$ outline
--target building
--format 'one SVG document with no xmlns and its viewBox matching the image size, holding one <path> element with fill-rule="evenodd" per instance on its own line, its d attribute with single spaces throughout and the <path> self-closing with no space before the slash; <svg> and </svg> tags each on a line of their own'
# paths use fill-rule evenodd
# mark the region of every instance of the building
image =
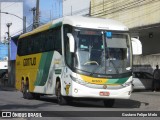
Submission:
<svg viewBox="0 0 160 120">
<path fill-rule="evenodd" d="M 9 78 L 8 85 L 10 86 L 14 86 L 14 82 L 15 80 L 14 78 L 15 68 L 14 66 L 15 62 L 16 46 L 16 45 L 12 38 L 9 45 L 10 51 L 9 50 L 10 54 L 9 58 L 8 56 L 8 29 L 6 25 L 8 23 L 12 23 L 12 24 L 9 29 L 10 36 L 14 36 L 19 34 L 23 32 L 23 0 L 0 0 L 0 44 L 0 56 L 1 60 L 7 57 L 10 62 L 10 66 L 12 67 L 8 67 L 9 69 L 10 76 L 12 76 L 10 80 Z"/>
<path fill-rule="evenodd" d="M 11 27 L 10 28 L 10 35 L 13 36 L 21 32 L 22 32 L 23 28 L 23 20 L 22 20 L 23 18 L 23 0 L 0 0 L 0 39 L 3 43 L 4 38 L 8 36 L 7 35 L 6 32 L 8 31 L 6 25 L 8 23 L 12 23 Z M 7 12 L 10 14 L 5 14 L 5 12 Z M 20 19 L 21 17 L 22 19 Z"/>
<path fill-rule="evenodd" d="M 8 60 L 8 45 L 6 44 L 0 43 L 0 61 L 2 61 L 6 60 L 6 57 Z"/>
<path fill-rule="evenodd" d="M 142 55 L 140 56 L 134 56 L 134 63 L 135 65 L 146 66 L 151 66 L 152 70 L 156 68 L 155 67 L 158 63 L 160 66 L 160 55 L 159 57 L 160 49 L 159 45 L 160 43 L 160 33 L 159 35 L 160 27 L 160 1 L 158 0 L 91 0 L 91 16 L 97 17 L 108 18 L 114 19 L 120 21 L 130 28 L 132 37 L 136 37 L 139 38 L 142 43 Z"/>
<path fill-rule="evenodd" d="M 109 18 L 117 20 L 122 22 L 130 28 L 133 28 L 146 26 L 160 22 L 160 10 L 159 5 L 160 7 L 160 1 L 156 0 L 111 0 L 91 0 L 91 16 Z"/>
</svg>

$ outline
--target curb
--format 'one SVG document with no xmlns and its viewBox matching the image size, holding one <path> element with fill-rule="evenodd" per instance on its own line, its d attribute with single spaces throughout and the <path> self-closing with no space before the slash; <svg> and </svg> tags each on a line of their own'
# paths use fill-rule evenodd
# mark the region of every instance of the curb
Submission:
<svg viewBox="0 0 160 120">
<path fill-rule="evenodd" d="M 17 90 L 13 87 L 4 86 L 0 86 L 0 91 L 15 91 Z"/>
</svg>

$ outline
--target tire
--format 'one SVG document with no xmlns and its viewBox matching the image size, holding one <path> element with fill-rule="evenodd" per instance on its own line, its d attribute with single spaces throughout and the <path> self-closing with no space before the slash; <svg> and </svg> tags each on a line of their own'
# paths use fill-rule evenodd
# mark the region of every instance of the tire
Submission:
<svg viewBox="0 0 160 120">
<path fill-rule="evenodd" d="M 26 99 L 33 99 L 34 97 L 33 93 L 29 92 L 29 86 L 28 85 L 24 85 L 23 89 L 22 93 L 23 91 L 23 98 Z"/>
<path fill-rule="evenodd" d="M 104 106 L 107 107 L 111 108 L 111 106 L 112 108 L 115 102 L 115 99 L 109 99 L 102 101 L 104 102 Z"/>
<path fill-rule="evenodd" d="M 66 105 L 67 103 L 66 99 L 62 96 L 61 91 L 61 85 L 59 81 L 57 81 L 56 86 L 56 91 L 57 101 L 59 105 Z"/>
<path fill-rule="evenodd" d="M 34 93 L 33 96 L 34 99 L 39 100 L 40 98 L 40 94 L 36 93 Z"/>
<path fill-rule="evenodd" d="M 72 105 L 73 103 L 73 98 L 69 97 L 68 97 L 66 98 L 65 99 L 67 104 Z"/>
</svg>

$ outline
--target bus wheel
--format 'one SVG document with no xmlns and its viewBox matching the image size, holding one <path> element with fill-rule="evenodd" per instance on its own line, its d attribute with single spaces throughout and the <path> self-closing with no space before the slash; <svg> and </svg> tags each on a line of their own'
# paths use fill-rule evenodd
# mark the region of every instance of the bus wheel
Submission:
<svg viewBox="0 0 160 120">
<path fill-rule="evenodd" d="M 102 101 L 104 102 L 104 106 L 107 107 L 113 107 L 114 103 L 115 103 L 115 99 L 109 99 Z"/>
<path fill-rule="evenodd" d="M 26 99 L 33 99 L 34 95 L 33 97 L 33 93 L 30 93 L 29 90 L 29 86 L 28 85 L 24 85 L 23 90 L 24 88 L 23 93 L 23 98 Z"/>
<path fill-rule="evenodd" d="M 61 85 L 59 81 L 57 81 L 56 86 L 56 92 L 58 104 L 63 105 L 67 104 L 66 99 L 62 96 L 61 91 Z"/>
<path fill-rule="evenodd" d="M 40 94 L 36 93 L 33 94 L 34 99 L 39 100 L 40 98 Z"/>
</svg>

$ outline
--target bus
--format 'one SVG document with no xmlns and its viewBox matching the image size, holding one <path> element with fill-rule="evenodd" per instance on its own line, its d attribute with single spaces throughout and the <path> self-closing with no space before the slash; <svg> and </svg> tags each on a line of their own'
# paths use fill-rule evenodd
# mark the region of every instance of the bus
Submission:
<svg viewBox="0 0 160 120">
<path fill-rule="evenodd" d="M 18 47 L 16 59 L 16 89 L 22 91 L 24 99 L 29 99 L 38 98 L 42 95 L 48 95 L 57 96 L 57 100 L 60 105 L 68 104 L 72 99 L 82 99 L 99 100 L 103 100 L 105 106 L 110 107 L 114 106 L 115 99 L 129 99 L 131 95 L 132 89 L 132 53 L 131 40 L 128 28 L 121 23 L 114 20 L 100 18 L 96 18 L 79 16 L 67 16 L 50 22 L 44 25 L 43 25 L 32 31 L 21 35 L 18 40 Z"/>
</svg>

